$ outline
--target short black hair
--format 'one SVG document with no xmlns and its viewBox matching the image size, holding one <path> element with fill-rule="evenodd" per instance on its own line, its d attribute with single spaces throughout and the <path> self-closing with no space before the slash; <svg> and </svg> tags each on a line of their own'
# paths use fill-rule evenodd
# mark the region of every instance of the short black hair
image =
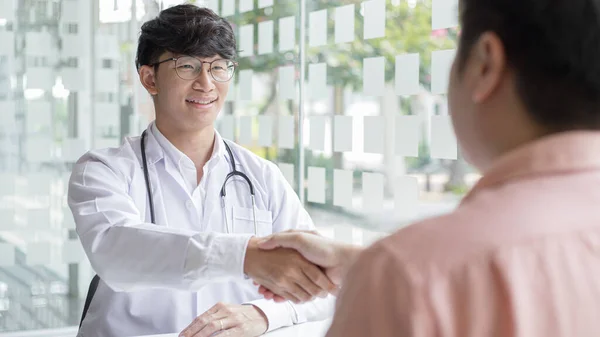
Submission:
<svg viewBox="0 0 600 337">
<path fill-rule="evenodd" d="M 458 60 L 459 70 L 463 68 L 472 48 L 482 34 L 486 32 L 495 32 L 504 44 L 507 61 L 516 74 L 516 89 L 533 120 L 552 131 L 563 131 L 577 129 L 600 129 L 600 0 L 460 0 L 460 17 L 462 28 L 459 44 Z"/>
<path fill-rule="evenodd" d="M 136 59 L 136 68 L 139 69 L 143 65 L 150 65 L 159 61 L 158 59 L 164 52 L 201 57 L 211 57 L 218 55 L 223 58 L 234 60 L 237 56 L 235 36 L 231 24 L 208 8 L 203 8 L 190 4 L 184 4 L 171 7 L 160 12 L 157 17 L 144 23 L 141 28 L 141 33 L 139 37 Z"/>
</svg>

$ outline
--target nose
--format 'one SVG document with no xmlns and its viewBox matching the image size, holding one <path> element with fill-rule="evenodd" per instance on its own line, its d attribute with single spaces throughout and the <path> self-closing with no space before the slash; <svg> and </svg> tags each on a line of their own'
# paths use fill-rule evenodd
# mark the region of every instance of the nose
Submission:
<svg viewBox="0 0 600 337">
<path fill-rule="evenodd" d="M 199 75 L 194 81 L 193 88 L 202 92 L 212 92 L 215 88 L 214 80 L 209 72 L 210 64 L 203 64 Z"/>
</svg>

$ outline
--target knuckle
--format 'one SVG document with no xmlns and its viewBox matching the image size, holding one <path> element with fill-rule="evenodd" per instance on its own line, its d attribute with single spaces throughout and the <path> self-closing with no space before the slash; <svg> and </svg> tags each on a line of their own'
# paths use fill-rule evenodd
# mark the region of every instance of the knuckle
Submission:
<svg viewBox="0 0 600 337">
<path fill-rule="evenodd" d="M 219 302 L 214 306 L 218 309 L 222 309 L 226 307 L 226 306 L 223 302 Z"/>
</svg>

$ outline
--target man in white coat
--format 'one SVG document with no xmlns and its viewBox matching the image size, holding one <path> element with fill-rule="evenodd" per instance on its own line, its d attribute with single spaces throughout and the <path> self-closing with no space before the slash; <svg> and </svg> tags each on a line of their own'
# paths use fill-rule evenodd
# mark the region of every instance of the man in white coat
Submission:
<svg viewBox="0 0 600 337">
<path fill-rule="evenodd" d="M 230 336 L 256 336 L 281 327 L 326 318 L 332 314 L 334 285 L 321 270 L 292 249 L 258 250 L 259 237 L 291 229 L 313 230 L 314 225 L 296 195 L 275 165 L 220 137 L 214 128 L 214 122 L 224 103 L 235 68 L 236 41 L 230 24 L 210 10 L 189 5 L 180 5 L 162 11 L 158 17 L 144 24 L 139 39 L 136 64 L 142 84 L 153 99 L 157 118 L 140 137 L 127 138 L 121 147 L 92 151 L 83 156 L 74 167 L 69 186 L 69 202 L 85 252 L 98 275 L 91 287 L 78 335 L 83 337 L 124 336 L 180 332 L 184 336 L 209 336 L 215 333 Z M 252 280 L 294 300 L 277 304 L 263 299 Z"/>
</svg>

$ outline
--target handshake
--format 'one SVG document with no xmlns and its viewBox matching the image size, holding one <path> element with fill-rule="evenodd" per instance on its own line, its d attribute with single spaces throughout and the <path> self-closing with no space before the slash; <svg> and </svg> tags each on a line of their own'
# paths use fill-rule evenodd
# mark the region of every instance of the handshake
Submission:
<svg viewBox="0 0 600 337">
<path fill-rule="evenodd" d="M 253 237 L 248 244 L 244 264 L 244 273 L 253 279 L 254 283 L 260 287 L 259 291 L 265 298 L 280 302 L 289 300 L 295 303 L 303 303 L 318 297 L 324 298 L 329 294 L 336 294 L 344 278 L 346 272 L 362 248 L 333 241 L 325 238 L 313 231 L 288 231 L 261 238 Z"/>
</svg>

